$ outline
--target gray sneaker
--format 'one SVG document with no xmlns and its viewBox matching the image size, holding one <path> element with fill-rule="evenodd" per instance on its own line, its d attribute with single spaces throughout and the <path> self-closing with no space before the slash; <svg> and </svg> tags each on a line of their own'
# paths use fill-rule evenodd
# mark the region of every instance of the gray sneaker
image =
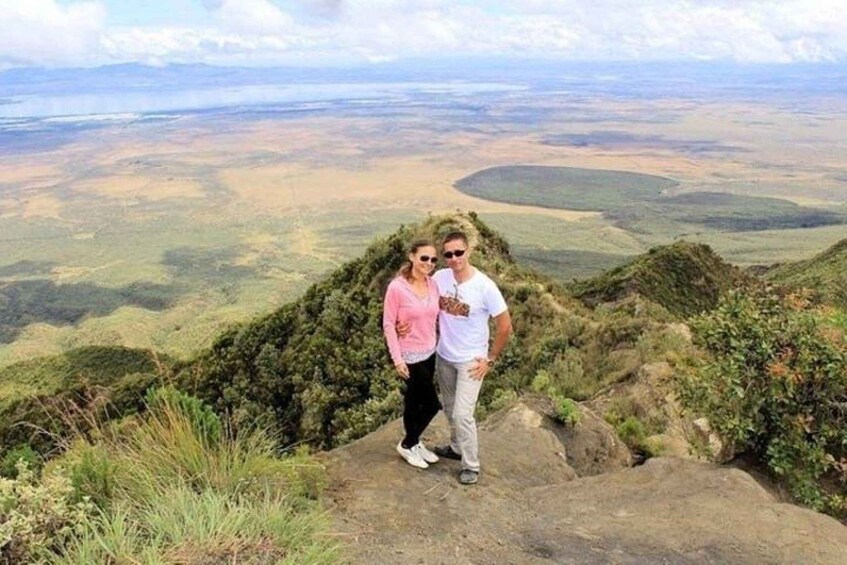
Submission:
<svg viewBox="0 0 847 565">
<path fill-rule="evenodd" d="M 460 472 L 459 477 L 459 482 L 464 485 L 472 485 L 477 483 L 479 476 L 479 472 L 473 470 L 465 469 Z"/>
</svg>

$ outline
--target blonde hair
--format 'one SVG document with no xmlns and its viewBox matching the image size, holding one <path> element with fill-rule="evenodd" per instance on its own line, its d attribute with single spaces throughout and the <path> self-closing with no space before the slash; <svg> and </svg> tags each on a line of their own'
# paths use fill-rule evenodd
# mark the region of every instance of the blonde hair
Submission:
<svg viewBox="0 0 847 565">
<path fill-rule="evenodd" d="M 410 243 L 407 249 L 409 254 L 415 254 L 420 248 L 429 246 L 435 249 L 435 245 L 428 239 L 416 239 Z M 397 275 L 404 277 L 406 280 L 411 281 L 412 275 L 412 262 L 407 260 L 401 267 Z"/>
</svg>

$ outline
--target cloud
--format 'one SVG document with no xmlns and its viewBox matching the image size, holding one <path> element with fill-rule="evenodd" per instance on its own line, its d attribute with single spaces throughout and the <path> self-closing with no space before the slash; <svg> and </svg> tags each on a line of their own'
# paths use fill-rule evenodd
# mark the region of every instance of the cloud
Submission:
<svg viewBox="0 0 847 565">
<path fill-rule="evenodd" d="M 53 0 L 0 0 L 0 66 L 23 65 L 49 65 L 86 64 L 96 59 L 101 35 L 105 24 L 106 12 L 102 4 L 92 1 L 77 2 L 63 6 Z"/>
<path fill-rule="evenodd" d="M 126 26 L 107 29 L 104 6 L 97 1 L 75 0 L 63 5 L 55 0 L 0 0 L 0 63 L 61 65 L 137 61 L 165 63 L 169 61 L 259 65 L 328 63 L 390 60 L 416 56 L 445 57 L 468 55 L 504 55 L 579 60 L 720 60 L 787 63 L 847 60 L 847 21 L 843 16 L 843 0 L 642 0 L 637 3 L 625 0 L 331 0 L 202 0 L 209 17 L 203 22 L 176 22 L 169 26 L 150 28 Z M 148 0 L 151 6 L 166 6 L 165 0 Z"/>
<path fill-rule="evenodd" d="M 223 0 L 213 12 L 218 29 L 229 32 L 234 32 L 246 35 L 258 35 L 277 34 L 290 31 L 294 23 L 293 19 L 285 12 L 268 0 Z"/>
</svg>

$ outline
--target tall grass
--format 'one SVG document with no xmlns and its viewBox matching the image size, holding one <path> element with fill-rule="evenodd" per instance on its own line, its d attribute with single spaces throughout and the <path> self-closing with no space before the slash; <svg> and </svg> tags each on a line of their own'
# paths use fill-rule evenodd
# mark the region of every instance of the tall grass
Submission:
<svg viewBox="0 0 847 565">
<path fill-rule="evenodd" d="M 89 519 L 84 533 L 66 546 L 62 554 L 50 560 L 59 563 L 330 563 L 338 557 L 335 545 L 324 533 L 327 524 L 316 500 L 323 486 L 323 469 L 303 452 L 279 458 L 274 440 L 259 429 L 236 434 L 224 424 L 219 438 L 209 432 L 207 417 L 185 409 L 186 404 L 171 394 L 162 396 L 144 417 L 104 430 L 103 438 L 96 446 L 80 440 L 53 468 L 69 473 L 80 497 L 89 497 L 98 504 L 98 512 Z"/>
</svg>

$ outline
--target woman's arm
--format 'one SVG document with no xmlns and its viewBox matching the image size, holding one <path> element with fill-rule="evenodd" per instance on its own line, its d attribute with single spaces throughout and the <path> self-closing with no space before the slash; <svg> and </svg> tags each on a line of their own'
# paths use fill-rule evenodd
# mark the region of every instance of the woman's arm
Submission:
<svg viewBox="0 0 847 565">
<path fill-rule="evenodd" d="M 399 339 L 395 326 L 398 321 L 401 296 L 400 290 L 393 282 L 387 289 L 384 301 L 383 322 L 383 330 L 391 358 L 394 364 L 401 376 L 406 376 L 408 371 L 402 357 Z"/>
</svg>

